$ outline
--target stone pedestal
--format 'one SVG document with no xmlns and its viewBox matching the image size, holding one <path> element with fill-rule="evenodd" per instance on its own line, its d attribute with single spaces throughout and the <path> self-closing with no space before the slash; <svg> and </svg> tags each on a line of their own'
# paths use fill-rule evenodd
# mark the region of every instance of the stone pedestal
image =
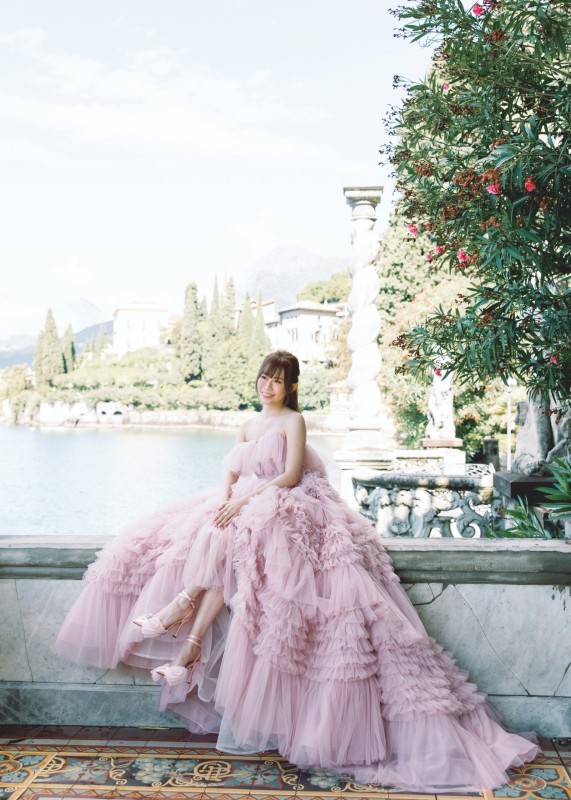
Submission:
<svg viewBox="0 0 571 800">
<path fill-rule="evenodd" d="M 518 498 L 526 499 L 530 506 L 535 506 L 540 505 L 545 502 L 545 496 L 540 490 L 554 485 L 554 479 L 547 476 L 532 476 L 511 472 L 496 472 L 493 479 L 494 488 L 501 496 L 503 505 L 508 508 L 517 505 Z"/>
<path fill-rule="evenodd" d="M 367 470 L 372 474 L 389 470 L 393 462 L 393 452 L 384 452 L 380 449 L 351 447 L 344 446 L 342 450 L 335 452 L 335 458 L 341 472 L 341 482 L 340 493 L 347 504 L 355 510 L 359 510 L 359 504 L 355 496 L 352 477 L 356 470 Z"/>
<path fill-rule="evenodd" d="M 421 440 L 421 443 L 424 448 L 461 448 L 463 444 L 463 440 L 456 437 L 451 437 L 449 438 L 425 438 Z"/>
</svg>

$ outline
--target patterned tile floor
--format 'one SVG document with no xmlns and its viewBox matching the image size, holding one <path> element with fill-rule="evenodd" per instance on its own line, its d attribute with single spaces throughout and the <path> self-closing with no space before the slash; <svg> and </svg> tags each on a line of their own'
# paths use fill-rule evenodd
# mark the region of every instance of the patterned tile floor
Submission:
<svg viewBox="0 0 571 800">
<path fill-rule="evenodd" d="M 302 799 L 329 800 L 348 798 L 356 800 L 437 800 L 434 795 L 397 793 L 375 785 L 360 785 L 321 770 L 302 771 L 273 752 L 247 757 L 222 754 L 214 749 L 214 737 L 198 737 L 182 729 L 167 729 L 16 726 L 0 725 L 0 800 L 61 800 L 65 798 L 106 800 L 112 798 L 128 800 L 236 800 L 241 797 L 256 800 Z M 542 739 L 543 754 L 531 764 L 512 770 L 510 782 L 496 791 L 483 793 L 484 800 L 503 798 L 554 800 L 571 800 L 571 739 Z M 470 795 L 442 795 L 443 799 L 453 800 Z"/>
</svg>

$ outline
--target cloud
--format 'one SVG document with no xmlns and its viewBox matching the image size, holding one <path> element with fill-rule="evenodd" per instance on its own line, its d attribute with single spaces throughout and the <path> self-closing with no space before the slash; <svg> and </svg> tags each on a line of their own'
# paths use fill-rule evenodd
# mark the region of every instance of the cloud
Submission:
<svg viewBox="0 0 571 800">
<path fill-rule="evenodd" d="M 229 225 L 228 231 L 247 248 L 247 259 L 248 263 L 256 260 L 261 256 L 274 248 L 283 241 L 282 219 L 279 213 L 268 209 L 264 209 L 254 218 L 239 219 Z"/>
<path fill-rule="evenodd" d="M 33 28 L 27 27 L 16 30 L 10 33 L 0 34 L 0 44 L 4 44 L 8 45 L 9 49 L 30 58 L 37 58 L 40 54 L 40 47 L 47 36 L 47 31 L 41 28 Z"/>
<path fill-rule="evenodd" d="M 114 64 L 76 54 L 39 52 L 47 33 L 39 29 L 22 29 L 0 37 L 0 43 L 35 55 L 34 68 L 22 72 L 18 94 L 0 78 L 0 120 L 25 141 L 33 161 L 40 154 L 40 143 L 52 134 L 64 150 L 71 142 L 74 146 L 97 147 L 96 159 L 109 159 L 109 149 L 117 148 L 180 156 L 212 155 L 218 158 L 250 158 L 284 164 L 289 159 L 333 159 L 330 148 L 313 143 L 306 134 L 307 126 L 325 124 L 329 118 L 329 112 L 315 105 L 303 106 L 285 99 L 289 87 L 278 87 L 267 69 L 229 78 L 214 74 L 208 69 L 189 64 L 186 50 L 161 46 L 119 53 Z M 47 161 L 54 158 L 46 150 Z"/>
<path fill-rule="evenodd" d="M 30 164 L 41 164 L 49 167 L 60 168 L 64 167 L 68 168 L 99 171 L 103 169 L 110 171 L 120 169 L 110 164 L 102 164 L 98 161 L 85 157 L 74 157 L 44 144 L 30 141 L 24 141 L 20 139 L 0 138 L 0 161 L 12 164 L 23 162 Z"/>
</svg>

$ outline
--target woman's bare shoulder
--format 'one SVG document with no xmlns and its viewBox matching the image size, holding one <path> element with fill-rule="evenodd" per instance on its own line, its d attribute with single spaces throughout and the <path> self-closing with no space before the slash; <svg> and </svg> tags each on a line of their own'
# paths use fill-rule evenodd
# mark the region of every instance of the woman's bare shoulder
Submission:
<svg viewBox="0 0 571 800">
<path fill-rule="evenodd" d="M 301 413 L 290 409 L 289 408 L 284 420 L 284 428 L 286 433 L 296 435 L 302 434 L 304 437 L 306 433 L 306 426 L 304 417 Z"/>
</svg>

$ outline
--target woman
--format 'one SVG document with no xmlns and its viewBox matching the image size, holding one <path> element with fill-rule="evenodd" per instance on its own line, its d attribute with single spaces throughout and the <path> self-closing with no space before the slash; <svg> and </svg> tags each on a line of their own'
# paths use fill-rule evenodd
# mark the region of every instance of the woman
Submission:
<svg viewBox="0 0 571 800">
<path fill-rule="evenodd" d="M 63 624 L 56 647 L 59 654 L 79 662 L 114 668 L 120 660 L 135 667 L 152 667 L 153 678 L 162 684 L 160 706 L 178 713 L 192 732 L 219 732 L 218 749 L 231 752 L 253 752 L 273 748 L 301 767 L 322 767 L 356 775 L 357 780 L 415 791 L 436 792 L 490 789 L 507 781 L 506 768 L 532 759 L 539 750 L 534 744 L 503 729 L 482 696 L 436 642 L 429 638 L 399 581 L 372 525 L 342 501 L 327 481 L 321 460 L 305 442 L 305 424 L 297 403 L 299 364 L 293 355 L 280 350 L 265 357 L 256 380 L 262 411 L 241 428 L 237 443 L 225 460 L 226 471 L 221 497 L 211 492 L 195 495 L 132 526 L 101 552 L 86 574 L 87 586 Z"/>
</svg>

